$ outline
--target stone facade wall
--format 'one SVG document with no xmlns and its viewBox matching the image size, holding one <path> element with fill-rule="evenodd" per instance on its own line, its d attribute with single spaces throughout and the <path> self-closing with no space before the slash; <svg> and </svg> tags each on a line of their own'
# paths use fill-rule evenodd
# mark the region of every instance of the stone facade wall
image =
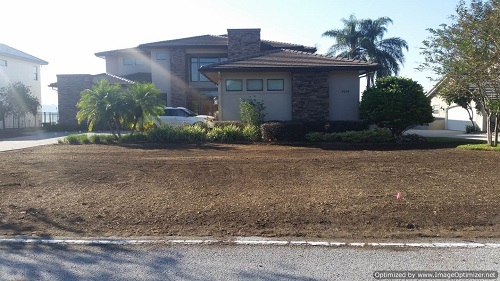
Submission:
<svg viewBox="0 0 500 281">
<path fill-rule="evenodd" d="M 171 88 L 171 100 L 172 106 L 187 107 L 187 98 L 188 84 L 186 54 L 185 49 L 175 48 L 170 50 Z"/>
<path fill-rule="evenodd" d="M 238 57 L 246 56 L 258 53 L 261 51 L 260 44 L 260 29 L 228 29 L 228 58 L 230 59 Z"/>
<path fill-rule="evenodd" d="M 81 91 L 92 88 L 93 82 L 93 75 L 87 74 L 77 74 L 75 75 L 57 75 L 57 82 L 59 121 L 60 124 L 76 125 L 77 123 L 76 115 L 78 111 L 76 105 L 80 99 L 80 95 Z"/>
<path fill-rule="evenodd" d="M 329 116 L 329 87 L 328 80 L 329 72 L 292 72 L 292 119 L 299 121 L 315 121 L 328 120 Z"/>
</svg>

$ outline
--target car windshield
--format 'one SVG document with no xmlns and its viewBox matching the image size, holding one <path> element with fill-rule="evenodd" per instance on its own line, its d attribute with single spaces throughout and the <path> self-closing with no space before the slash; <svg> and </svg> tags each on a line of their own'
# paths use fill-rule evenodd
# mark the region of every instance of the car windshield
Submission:
<svg viewBox="0 0 500 281">
<path fill-rule="evenodd" d="M 183 109 L 183 111 L 185 111 L 188 115 L 189 116 L 197 116 L 197 114 L 188 109 Z"/>
</svg>

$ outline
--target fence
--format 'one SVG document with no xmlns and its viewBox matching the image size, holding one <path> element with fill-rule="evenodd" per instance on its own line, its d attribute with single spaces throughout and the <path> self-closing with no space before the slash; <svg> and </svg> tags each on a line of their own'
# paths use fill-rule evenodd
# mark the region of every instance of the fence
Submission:
<svg viewBox="0 0 500 281">
<path fill-rule="evenodd" d="M 39 112 L 36 116 L 30 115 L 22 116 L 24 117 L 15 118 L 12 116 L 6 116 L 3 122 L 0 118 L 0 129 L 5 128 L 19 128 L 40 127 L 46 125 L 53 124 L 57 124 L 59 120 L 59 116 L 57 112 Z"/>
</svg>

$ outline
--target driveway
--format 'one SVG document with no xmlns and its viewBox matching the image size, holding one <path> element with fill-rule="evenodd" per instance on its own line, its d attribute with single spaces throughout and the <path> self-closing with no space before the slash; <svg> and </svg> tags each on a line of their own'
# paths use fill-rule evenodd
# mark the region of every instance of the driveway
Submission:
<svg viewBox="0 0 500 281">
<path fill-rule="evenodd" d="M 418 130 L 414 129 L 416 130 L 409 130 L 405 133 L 408 134 L 416 134 L 420 135 L 424 137 L 443 137 L 456 138 L 469 139 L 487 141 L 487 138 L 486 133 L 481 133 L 469 134 L 462 132 L 464 131 L 442 130 Z"/>
</svg>

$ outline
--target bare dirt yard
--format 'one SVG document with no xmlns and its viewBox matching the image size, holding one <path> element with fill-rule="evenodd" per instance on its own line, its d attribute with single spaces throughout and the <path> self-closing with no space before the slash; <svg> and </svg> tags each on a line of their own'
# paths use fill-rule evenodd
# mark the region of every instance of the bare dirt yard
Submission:
<svg viewBox="0 0 500 281">
<path fill-rule="evenodd" d="M 154 145 L 53 145 L 0 153 L 0 235 L 72 236 L 206 236 L 217 237 L 240 236 L 289 237 L 309 239 L 404 239 L 430 237 L 470 239 L 483 238 L 500 238 L 500 154 L 495 152 L 471 151 L 423 145 L 419 149 L 395 145 L 352 146 L 334 145 L 313 146 L 256 144 Z M 399 199 L 395 198 L 399 191 L 403 196 Z"/>
</svg>

